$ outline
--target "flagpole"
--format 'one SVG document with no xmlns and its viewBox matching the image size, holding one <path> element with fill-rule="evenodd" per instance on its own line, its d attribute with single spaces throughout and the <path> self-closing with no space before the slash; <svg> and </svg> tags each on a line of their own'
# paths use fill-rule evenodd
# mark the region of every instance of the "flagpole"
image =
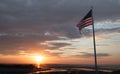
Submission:
<svg viewBox="0 0 120 74">
<path fill-rule="evenodd" d="M 96 74 L 98 74 L 98 73 L 97 60 L 96 50 L 96 46 L 95 35 L 94 25 L 93 14 L 93 7 L 91 7 L 92 9 L 92 24 L 93 34 L 93 38 L 94 50 L 94 56 L 95 66 Z"/>
</svg>

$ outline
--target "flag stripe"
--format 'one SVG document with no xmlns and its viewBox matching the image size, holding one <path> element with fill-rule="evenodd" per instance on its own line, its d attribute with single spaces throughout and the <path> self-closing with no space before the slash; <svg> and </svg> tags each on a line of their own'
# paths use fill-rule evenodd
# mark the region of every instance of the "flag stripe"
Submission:
<svg viewBox="0 0 120 74">
<path fill-rule="evenodd" d="M 88 24 L 80 26 L 80 28 L 84 28 L 85 27 L 91 25 L 91 23 L 88 23 Z"/>
<path fill-rule="evenodd" d="M 86 20 L 77 25 L 79 27 L 81 27 L 85 25 L 88 26 L 92 24 L 92 18 L 90 18 Z"/>
<path fill-rule="evenodd" d="M 91 17 L 87 19 L 82 21 L 78 24 L 78 28 L 79 27 L 83 25 L 87 25 L 89 23 L 93 24 L 92 23 L 92 18 Z"/>
<path fill-rule="evenodd" d="M 92 20 L 92 18 L 90 17 L 88 18 L 82 21 L 85 21 L 83 22 L 90 20 Z"/>
<path fill-rule="evenodd" d="M 83 22 L 83 24 L 88 24 L 86 23 L 92 22 L 92 19 L 90 19 L 88 20 Z"/>
</svg>

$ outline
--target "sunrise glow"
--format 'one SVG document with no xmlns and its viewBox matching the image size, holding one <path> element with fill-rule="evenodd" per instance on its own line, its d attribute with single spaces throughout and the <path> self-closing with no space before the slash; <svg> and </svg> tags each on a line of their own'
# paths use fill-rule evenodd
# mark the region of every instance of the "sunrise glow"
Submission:
<svg viewBox="0 0 120 74">
<path fill-rule="evenodd" d="M 39 56 L 34 56 L 35 61 L 38 63 L 42 62 L 43 60 L 43 56 L 37 55 Z"/>
<path fill-rule="evenodd" d="M 40 64 L 44 62 L 43 61 L 44 57 L 40 55 L 35 55 L 37 56 L 33 56 L 36 64 L 37 69 L 38 68 L 40 68 Z"/>
</svg>

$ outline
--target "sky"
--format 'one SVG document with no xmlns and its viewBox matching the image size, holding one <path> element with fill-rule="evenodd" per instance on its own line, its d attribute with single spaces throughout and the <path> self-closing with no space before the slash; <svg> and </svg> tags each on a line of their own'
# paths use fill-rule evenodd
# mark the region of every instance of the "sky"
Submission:
<svg viewBox="0 0 120 74">
<path fill-rule="evenodd" d="M 0 0 L 0 58 L 0 63 L 33 63 L 35 62 L 33 58 L 33 56 L 38 55 L 44 56 L 44 60 L 43 63 L 58 64 L 94 64 L 94 55 L 93 44 L 92 27 L 90 26 L 87 27 L 81 30 L 82 34 L 80 34 L 78 29 L 76 25 L 88 12 L 91 8 L 92 5 L 93 7 L 93 16 L 95 28 L 96 44 L 97 58 L 98 64 L 120 64 L 120 58 L 119 60 L 120 52 L 120 8 L 120 0 Z"/>
</svg>

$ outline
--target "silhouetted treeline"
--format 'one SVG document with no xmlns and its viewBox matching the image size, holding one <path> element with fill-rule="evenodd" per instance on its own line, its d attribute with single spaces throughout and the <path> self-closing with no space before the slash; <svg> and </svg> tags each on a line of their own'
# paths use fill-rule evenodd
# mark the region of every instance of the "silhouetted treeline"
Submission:
<svg viewBox="0 0 120 74">
<path fill-rule="evenodd" d="M 35 65 L 31 64 L 0 64 L 0 68 L 27 68 L 31 69 L 35 68 Z"/>
</svg>

